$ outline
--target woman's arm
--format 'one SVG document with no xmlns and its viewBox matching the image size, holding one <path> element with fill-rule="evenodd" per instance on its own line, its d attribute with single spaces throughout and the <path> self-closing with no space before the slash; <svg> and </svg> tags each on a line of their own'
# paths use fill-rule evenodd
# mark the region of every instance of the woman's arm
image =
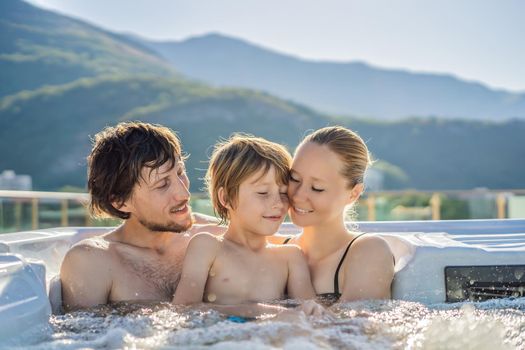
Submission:
<svg viewBox="0 0 525 350">
<path fill-rule="evenodd" d="M 393 255 L 388 244 L 383 238 L 373 235 L 369 235 L 361 238 L 354 243 L 350 249 L 348 256 L 343 265 L 344 280 L 342 289 L 340 301 L 348 301 L 372 299 L 391 299 L 391 285 L 394 275 L 394 266 Z"/>
</svg>

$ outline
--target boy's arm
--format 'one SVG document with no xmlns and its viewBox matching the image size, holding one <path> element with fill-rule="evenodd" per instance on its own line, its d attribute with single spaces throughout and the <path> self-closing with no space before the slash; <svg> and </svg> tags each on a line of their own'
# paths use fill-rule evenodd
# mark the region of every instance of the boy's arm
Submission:
<svg viewBox="0 0 525 350">
<path fill-rule="evenodd" d="M 215 258 L 220 242 L 212 235 L 208 233 L 199 233 L 190 239 L 183 264 L 181 278 L 175 292 L 172 302 L 176 304 L 188 304 L 199 303 L 203 301 L 203 296 L 205 287 L 208 277 L 209 271 Z"/>
<path fill-rule="evenodd" d="M 288 279 L 287 286 L 288 294 L 291 298 L 298 299 L 311 299 L 315 298 L 315 292 L 313 287 L 307 262 L 305 257 L 300 248 L 294 245 L 281 248 L 288 250 L 286 252 L 288 259 Z"/>
</svg>

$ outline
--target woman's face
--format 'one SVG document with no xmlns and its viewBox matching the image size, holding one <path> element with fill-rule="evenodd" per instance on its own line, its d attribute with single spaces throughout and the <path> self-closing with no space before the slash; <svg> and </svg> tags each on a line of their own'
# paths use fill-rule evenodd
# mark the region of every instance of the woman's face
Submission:
<svg viewBox="0 0 525 350">
<path fill-rule="evenodd" d="M 328 225 L 342 218 L 346 206 L 357 199 L 347 185 L 347 181 L 341 174 L 343 164 L 337 155 L 326 146 L 311 142 L 302 145 L 297 151 L 293 160 L 291 175 L 288 191 L 290 202 L 290 216 L 294 224 L 303 227 Z"/>
</svg>

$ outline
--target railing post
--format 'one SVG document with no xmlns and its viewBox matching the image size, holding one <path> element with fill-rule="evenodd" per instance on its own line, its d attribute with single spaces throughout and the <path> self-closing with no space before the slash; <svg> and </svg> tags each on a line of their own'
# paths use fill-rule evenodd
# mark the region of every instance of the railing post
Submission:
<svg viewBox="0 0 525 350">
<path fill-rule="evenodd" d="M 507 201 L 505 196 L 503 193 L 499 193 L 496 198 L 497 212 L 497 218 L 500 219 L 505 219 L 506 217 L 506 203 Z"/>
<path fill-rule="evenodd" d="M 39 221 L 39 217 L 38 219 L 39 214 L 38 207 L 39 202 L 37 198 L 33 198 L 31 202 L 32 202 L 32 229 L 34 229 L 34 230 L 38 229 Z"/>
<path fill-rule="evenodd" d="M 22 204 L 20 200 L 16 200 L 15 203 L 14 207 L 15 225 L 16 230 L 19 231 L 21 230 L 22 216 Z"/>
<path fill-rule="evenodd" d="M 430 199 L 431 210 L 432 214 L 432 220 L 440 220 L 441 218 L 440 214 L 441 204 L 441 200 L 439 194 L 440 193 L 433 193 Z"/>
<path fill-rule="evenodd" d="M 61 202 L 61 226 L 64 227 L 68 226 L 68 201 L 67 199 L 63 199 Z"/>
<path fill-rule="evenodd" d="M 369 195 L 367 199 L 367 205 L 368 221 L 376 221 L 376 206 L 375 195 L 371 194 L 373 195 Z"/>
</svg>

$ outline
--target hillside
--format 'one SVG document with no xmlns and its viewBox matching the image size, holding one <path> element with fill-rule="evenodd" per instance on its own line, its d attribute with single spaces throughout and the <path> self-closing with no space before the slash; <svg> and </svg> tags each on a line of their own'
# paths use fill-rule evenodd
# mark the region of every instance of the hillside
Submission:
<svg viewBox="0 0 525 350">
<path fill-rule="evenodd" d="M 499 121 L 511 118 L 525 118 L 525 95 L 490 88 L 479 83 L 463 81 L 453 76 L 382 69 L 358 62 L 339 63 L 324 61 L 309 61 L 286 55 L 237 39 L 216 34 L 211 34 L 176 42 L 157 42 L 134 38 L 138 42 L 153 49 L 172 63 L 180 72 L 205 82 L 219 86 L 235 86 L 261 90 L 311 106 L 326 113 L 342 115 L 364 116 L 387 120 L 418 116 L 437 116 L 441 117 Z"/>
<path fill-rule="evenodd" d="M 129 73 L 161 75 L 172 75 L 176 72 L 170 65 L 146 47 L 81 21 L 38 8 L 18 0 L 1 0 L 0 5 L 0 82 L 0 96 L 6 95 L 47 85 L 67 83 L 83 77 Z"/>
<path fill-rule="evenodd" d="M 193 192 L 202 189 L 201 181 L 212 144 L 236 131 L 249 132 L 285 144 L 291 151 L 308 130 L 332 124 L 343 124 L 359 132 L 366 141 L 375 158 L 397 165 L 407 174 L 408 183 L 387 182 L 388 188 L 405 187 L 424 189 L 457 189 L 483 186 L 493 188 L 524 188 L 525 161 L 525 121 L 513 121 L 504 123 L 418 119 L 395 122 L 379 122 L 349 119 L 336 119 L 321 115 L 307 108 L 259 92 L 230 89 L 216 89 L 200 84 L 171 79 L 124 77 L 116 78 L 88 78 L 60 86 L 43 88 L 30 92 L 23 92 L 0 101 L 0 149 L 4 150 L 0 159 L 0 169 L 14 169 L 18 173 L 33 174 L 36 189 L 53 189 L 66 185 L 85 186 L 85 158 L 90 148 L 90 137 L 105 126 L 124 120 L 140 120 L 164 124 L 177 131 L 182 139 L 185 151 L 191 155 L 188 166 Z"/>
</svg>

